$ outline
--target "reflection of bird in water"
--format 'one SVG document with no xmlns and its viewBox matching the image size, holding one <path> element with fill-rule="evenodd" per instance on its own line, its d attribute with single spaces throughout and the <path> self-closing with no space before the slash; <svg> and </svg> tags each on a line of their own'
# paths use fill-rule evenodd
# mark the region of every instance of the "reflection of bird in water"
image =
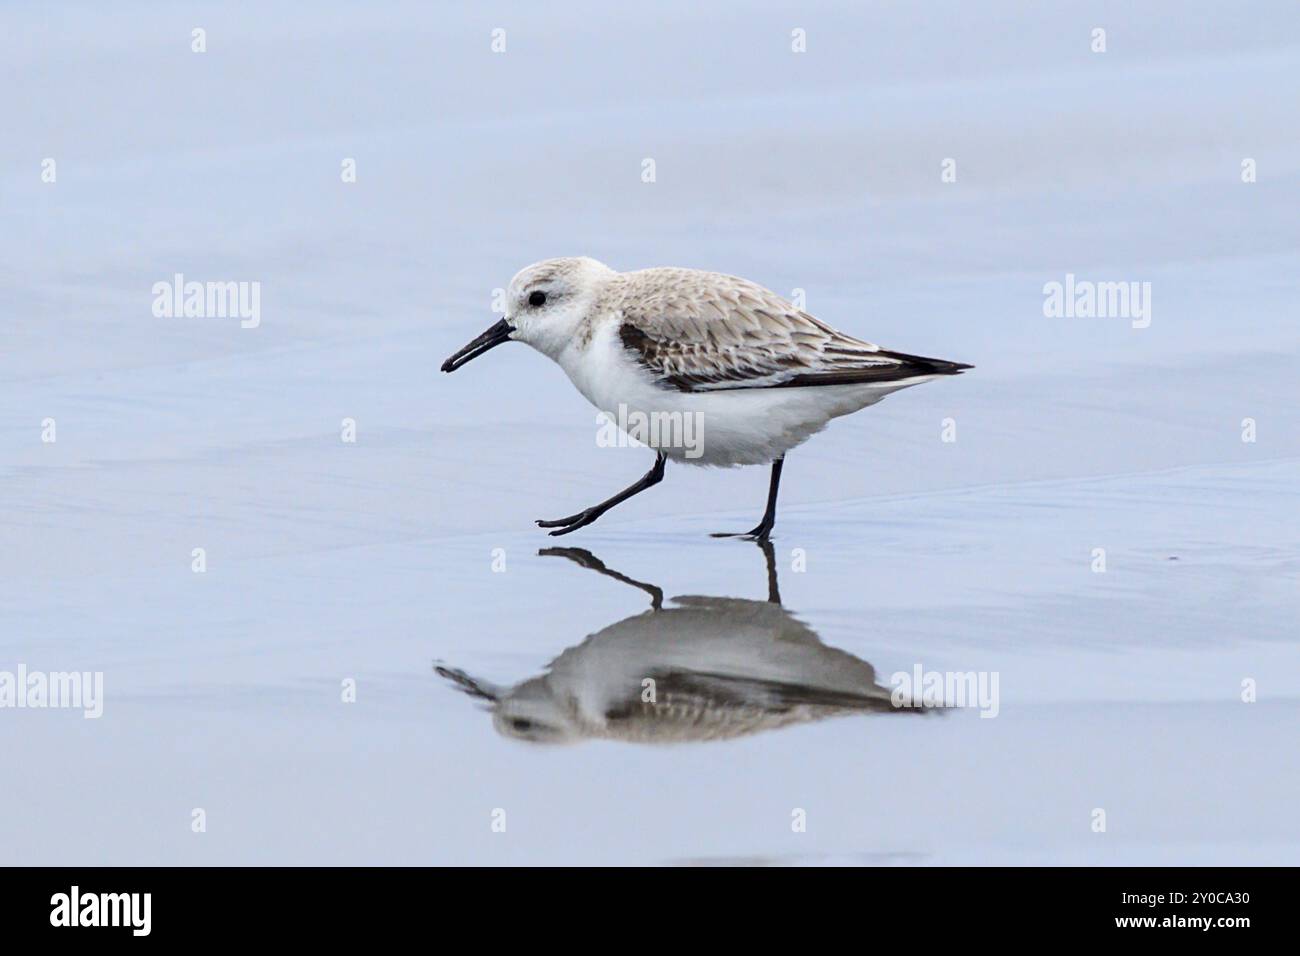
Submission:
<svg viewBox="0 0 1300 956">
<path fill-rule="evenodd" d="M 561 653 L 542 674 L 509 687 L 490 684 L 441 665 L 436 670 L 465 692 L 489 703 L 496 729 L 504 735 L 534 742 L 572 742 L 587 738 L 653 743 L 726 739 L 852 713 L 922 713 L 921 709 L 893 708 L 889 690 L 877 685 L 874 667 L 846 652 L 824 645 L 815 633 L 781 607 L 772 545 L 762 543 L 768 567 L 769 600 L 761 601 L 723 597 L 679 597 L 666 609 L 661 589 L 612 571 L 585 549 L 546 548 L 540 554 L 559 556 L 643 590 L 651 596 L 652 609 L 614 623 Z"/>
</svg>

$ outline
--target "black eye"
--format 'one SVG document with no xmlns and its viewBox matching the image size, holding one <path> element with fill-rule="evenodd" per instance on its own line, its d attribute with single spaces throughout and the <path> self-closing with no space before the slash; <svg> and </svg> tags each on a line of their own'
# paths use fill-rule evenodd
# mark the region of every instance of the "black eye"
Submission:
<svg viewBox="0 0 1300 956">
<path fill-rule="evenodd" d="M 525 719 L 516 718 L 511 721 L 511 725 L 514 730 L 521 732 L 526 732 L 531 729 L 533 725 L 532 722 Z"/>
<path fill-rule="evenodd" d="M 545 292 L 539 291 L 535 291 L 530 294 L 528 301 L 530 306 L 539 307 L 545 304 L 547 297 Z"/>
</svg>

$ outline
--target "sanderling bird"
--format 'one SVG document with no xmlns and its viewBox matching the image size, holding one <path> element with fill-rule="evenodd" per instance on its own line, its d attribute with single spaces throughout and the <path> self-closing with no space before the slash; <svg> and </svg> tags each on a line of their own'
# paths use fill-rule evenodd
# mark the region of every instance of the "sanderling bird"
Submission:
<svg viewBox="0 0 1300 956">
<path fill-rule="evenodd" d="M 781 605 L 776 583 L 775 556 L 769 541 L 763 543 L 770 592 L 766 601 L 718 596 L 681 596 L 665 605 L 662 589 L 611 570 L 587 550 L 563 548 L 544 549 L 541 554 L 559 556 L 649 593 L 652 608 L 613 623 L 559 654 L 541 674 L 510 686 L 494 684 L 440 664 L 436 671 L 467 694 L 488 704 L 496 730 L 504 736 L 534 743 L 571 743 L 591 739 L 657 744 L 730 739 L 851 714 L 925 714 L 937 707 L 896 708 L 889 688 L 878 683 L 874 666 L 848 652 L 824 644 L 815 632 Z"/>
<path fill-rule="evenodd" d="M 536 522 L 553 535 L 567 534 L 592 523 L 611 508 L 661 481 L 667 460 L 714 466 L 772 464 L 767 506 L 759 525 L 742 535 L 764 542 L 774 526 L 779 485 L 785 454 L 836 418 L 876 403 L 891 392 L 973 367 L 967 364 L 895 352 L 852 337 L 807 314 L 768 289 L 736 276 L 681 268 L 656 268 L 622 274 L 589 257 L 549 259 L 523 268 L 509 283 L 505 317 L 444 362 L 441 371 L 451 372 L 492 348 L 512 340 L 526 343 L 558 363 L 581 394 L 613 421 L 652 425 L 632 436 L 657 451 L 655 464 L 640 480 L 607 500 L 564 518 Z M 699 440 L 682 441 L 688 431 Z"/>
</svg>

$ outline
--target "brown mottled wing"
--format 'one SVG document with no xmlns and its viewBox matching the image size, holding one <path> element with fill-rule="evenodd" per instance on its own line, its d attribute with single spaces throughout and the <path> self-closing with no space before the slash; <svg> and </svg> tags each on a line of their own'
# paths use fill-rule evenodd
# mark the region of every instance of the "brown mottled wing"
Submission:
<svg viewBox="0 0 1300 956">
<path fill-rule="evenodd" d="M 618 306 L 622 315 L 619 333 L 622 344 L 663 386 L 689 392 L 718 390 L 896 382 L 925 375 L 956 374 L 969 365 L 888 351 L 835 330 L 766 289 L 744 279 L 682 269 L 657 269 L 628 274 Z"/>
<path fill-rule="evenodd" d="M 856 713 L 925 713 L 923 709 L 894 708 L 888 692 L 860 695 L 814 686 L 784 683 L 735 675 L 669 670 L 650 672 L 647 676 L 655 681 L 656 700 L 652 703 L 641 702 L 639 686 L 632 696 L 609 707 L 605 714 L 605 735 L 615 739 L 646 742 L 671 742 L 731 739 L 764 731 Z"/>
</svg>

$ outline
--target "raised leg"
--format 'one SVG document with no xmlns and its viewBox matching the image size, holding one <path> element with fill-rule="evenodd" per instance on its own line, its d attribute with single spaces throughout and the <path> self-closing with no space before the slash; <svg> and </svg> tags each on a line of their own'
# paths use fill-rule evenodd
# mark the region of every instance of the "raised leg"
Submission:
<svg viewBox="0 0 1300 956">
<path fill-rule="evenodd" d="M 551 536 L 562 536 L 594 522 L 607 511 L 620 503 L 660 482 L 663 478 L 666 456 L 660 451 L 653 467 L 640 479 L 632 485 L 607 500 L 568 517 L 551 520 L 537 520 L 538 527 L 558 529 L 550 532 Z"/>
<path fill-rule="evenodd" d="M 713 537 L 734 537 L 739 536 L 762 542 L 767 540 L 775 523 L 776 507 L 781 473 L 784 457 L 773 460 L 767 505 L 762 519 L 756 527 L 745 533 L 713 533 Z"/>
<path fill-rule="evenodd" d="M 552 547 L 540 549 L 538 553 L 541 556 L 559 556 L 567 558 L 585 568 L 593 570 L 601 574 L 630 585 L 643 591 L 650 596 L 652 609 L 661 611 L 663 602 L 663 592 L 658 586 L 638 581 L 607 567 L 604 563 L 589 551 L 579 548 Z"/>
</svg>

